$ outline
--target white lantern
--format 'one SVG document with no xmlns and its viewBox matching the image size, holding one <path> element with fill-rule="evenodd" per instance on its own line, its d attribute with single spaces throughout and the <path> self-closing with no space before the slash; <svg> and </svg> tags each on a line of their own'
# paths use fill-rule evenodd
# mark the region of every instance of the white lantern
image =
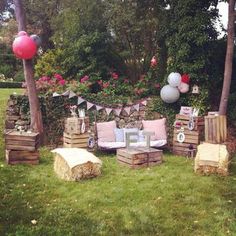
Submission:
<svg viewBox="0 0 236 236">
<path fill-rule="evenodd" d="M 162 100 L 167 103 L 173 103 L 177 101 L 179 99 L 180 95 L 179 91 L 178 89 L 173 87 L 169 85 L 165 85 L 161 90 L 160 95 Z"/>
<path fill-rule="evenodd" d="M 176 72 L 173 72 L 169 74 L 168 78 L 168 82 L 170 86 L 174 87 L 178 87 L 180 85 L 181 81 L 181 76 L 180 74 Z"/>
<path fill-rule="evenodd" d="M 187 93 L 189 90 L 189 84 L 181 82 L 179 86 L 178 87 L 179 91 L 182 93 Z"/>
</svg>

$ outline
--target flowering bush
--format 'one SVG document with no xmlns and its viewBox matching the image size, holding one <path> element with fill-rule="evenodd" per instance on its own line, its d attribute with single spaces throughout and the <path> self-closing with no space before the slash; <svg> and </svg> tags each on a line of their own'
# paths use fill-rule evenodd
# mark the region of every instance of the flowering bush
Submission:
<svg viewBox="0 0 236 236">
<path fill-rule="evenodd" d="M 64 91 L 66 87 L 67 81 L 59 74 L 55 74 L 51 77 L 45 76 L 43 76 L 36 81 L 36 88 L 39 94 L 42 95 L 46 95 L 55 92 L 64 92 Z M 26 87 L 26 85 L 24 82 L 23 87 Z"/>
</svg>

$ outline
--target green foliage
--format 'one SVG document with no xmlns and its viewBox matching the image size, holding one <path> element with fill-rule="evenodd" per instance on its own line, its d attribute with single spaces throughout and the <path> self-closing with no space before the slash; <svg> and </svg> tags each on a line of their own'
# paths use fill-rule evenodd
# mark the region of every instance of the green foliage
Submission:
<svg viewBox="0 0 236 236">
<path fill-rule="evenodd" d="M 51 76 L 57 73 L 64 75 L 65 72 L 64 71 L 61 66 L 62 64 L 62 57 L 63 53 L 62 50 L 58 49 L 51 49 L 53 50 L 49 50 L 41 56 L 38 60 L 36 65 L 35 66 L 35 75 L 36 77 L 47 76 Z"/>
<path fill-rule="evenodd" d="M 22 82 L 25 81 L 23 69 L 22 70 L 18 70 L 15 74 L 14 77 L 14 81 L 18 82 Z"/>
<path fill-rule="evenodd" d="M 20 82 L 1 82 L 0 80 L 0 88 L 22 88 L 22 83 Z"/>
<path fill-rule="evenodd" d="M 234 92 L 235 93 L 230 94 L 228 104 L 228 121 L 236 127 L 236 106 L 235 108 L 236 100 L 236 93 Z"/>
</svg>

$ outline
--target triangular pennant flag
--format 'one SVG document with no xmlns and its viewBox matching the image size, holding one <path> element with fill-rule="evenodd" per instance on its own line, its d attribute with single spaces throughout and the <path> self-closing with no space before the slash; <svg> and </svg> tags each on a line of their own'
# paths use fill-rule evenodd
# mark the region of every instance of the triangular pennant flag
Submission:
<svg viewBox="0 0 236 236">
<path fill-rule="evenodd" d="M 133 106 L 134 109 L 138 111 L 139 111 L 139 104 L 137 104 Z"/>
<path fill-rule="evenodd" d="M 131 107 L 130 106 L 126 107 L 124 109 L 129 116 L 131 109 Z"/>
<path fill-rule="evenodd" d="M 72 91 L 70 91 L 69 94 L 69 98 L 75 97 L 77 95 Z"/>
<path fill-rule="evenodd" d="M 122 110 L 122 108 L 118 108 L 114 110 L 116 111 L 115 112 L 117 116 L 119 116 Z"/>
<path fill-rule="evenodd" d="M 140 103 L 145 106 L 147 105 L 147 100 L 144 100 Z"/>
<path fill-rule="evenodd" d="M 97 105 L 96 106 L 96 110 L 98 111 L 104 108 L 104 107 Z"/>
<path fill-rule="evenodd" d="M 62 96 L 56 92 L 54 92 L 53 95 L 53 97 L 55 97 Z"/>
<path fill-rule="evenodd" d="M 68 91 L 67 91 L 62 94 L 64 96 L 68 96 L 70 93 L 69 89 Z"/>
<path fill-rule="evenodd" d="M 87 110 L 88 110 L 94 106 L 94 104 L 89 102 L 87 102 Z"/>
<path fill-rule="evenodd" d="M 110 108 L 105 108 L 107 115 L 109 115 L 111 113 L 112 109 Z"/>
<path fill-rule="evenodd" d="M 79 97 L 78 98 L 77 104 L 79 105 L 85 101 L 83 98 Z"/>
</svg>

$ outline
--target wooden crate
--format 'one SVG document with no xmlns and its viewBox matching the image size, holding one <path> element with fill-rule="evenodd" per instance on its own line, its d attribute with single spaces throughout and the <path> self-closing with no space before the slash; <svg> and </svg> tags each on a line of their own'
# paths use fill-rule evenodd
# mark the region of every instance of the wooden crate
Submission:
<svg viewBox="0 0 236 236">
<path fill-rule="evenodd" d="M 81 126 L 84 120 L 85 126 L 85 132 L 87 132 L 89 128 L 89 117 L 82 118 L 74 117 L 69 117 L 71 118 L 66 118 L 65 121 L 65 131 L 66 133 L 75 134 L 80 134 L 81 132 Z"/>
<path fill-rule="evenodd" d="M 72 134 L 64 132 L 63 137 L 63 141 L 64 145 L 62 146 L 66 147 L 70 147 L 73 148 L 71 147 L 83 148 L 87 148 L 88 144 L 88 140 L 89 136 L 88 133 L 80 134 Z"/>
<path fill-rule="evenodd" d="M 197 146 L 201 142 L 199 141 L 203 141 L 204 133 L 204 118 L 202 117 L 194 117 L 194 121 L 195 125 L 193 130 L 189 130 L 188 127 L 189 120 L 189 116 L 188 116 L 177 114 L 175 119 L 182 123 L 182 127 L 184 128 L 185 139 L 183 143 L 178 142 L 177 137 L 179 130 L 180 129 L 174 128 L 173 141 L 173 145 L 172 150 L 173 154 L 178 155 L 187 156 L 191 156 L 196 153 Z"/>
<path fill-rule="evenodd" d="M 227 126 L 226 121 L 227 123 L 226 116 L 222 115 L 210 115 L 204 117 L 205 119 L 205 141 L 209 143 L 213 143 L 217 144 L 225 142 L 227 137 Z"/>
<path fill-rule="evenodd" d="M 13 164 L 11 165 L 18 164 L 38 164 L 39 162 L 39 151 L 31 151 L 13 150 L 6 150 L 6 162 L 9 164 Z"/>
<path fill-rule="evenodd" d="M 141 148 L 129 149 L 123 148 L 117 150 L 117 159 L 118 163 L 128 166 L 133 169 L 151 166 L 157 165 L 162 163 L 162 158 L 163 154 L 162 150 L 155 149 L 153 148 Z"/>
<path fill-rule="evenodd" d="M 39 133 L 33 133 L 35 132 L 30 133 L 17 131 L 12 130 L 14 131 L 10 131 L 5 134 L 5 148 L 8 150 L 13 150 L 32 151 L 36 151 L 39 145 L 40 141 L 39 137 Z"/>
</svg>

